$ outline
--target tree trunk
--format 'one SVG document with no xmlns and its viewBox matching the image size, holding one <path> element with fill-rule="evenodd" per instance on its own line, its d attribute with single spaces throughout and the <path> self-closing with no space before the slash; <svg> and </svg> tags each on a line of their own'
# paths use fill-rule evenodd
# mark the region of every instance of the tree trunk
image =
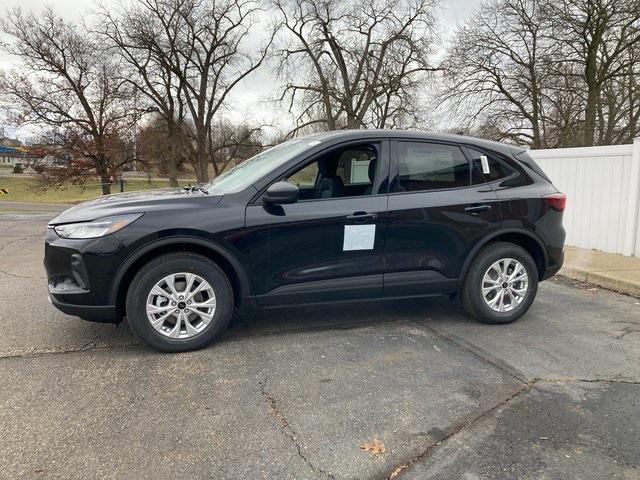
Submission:
<svg viewBox="0 0 640 480">
<path fill-rule="evenodd" d="M 207 147 L 207 140 L 205 132 L 198 132 L 197 139 L 197 143 L 196 148 L 197 148 L 194 168 L 196 175 L 196 179 L 198 183 L 204 183 L 208 181 L 208 170 Z"/>
<path fill-rule="evenodd" d="M 533 130 L 532 148 L 537 149 L 541 148 L 541 137 L 539 124 L 537 118 L 534 117 L 534 120 L 532 124 Z"/>
<path fill-rule="evenodd" d="M 97 160 L 96 170 L 100 178 L 102 190 L 102 195 L 109 195 L 111 192 L 110 177 L 108 169 L 107 159 L 104 151 L 104 147 L 99 138 L 95 143 L 96 149 L 96 162 Z"/>
<path fill-rule="evenodd" d="M 359 120 L 357 116 L 353 114 L 348 114 L 347 117 L 347 128 L 350 129 L 357 129 L 361 126 Z"/>
<path fill-rule="evenodd" d="M 167 173 L 169 181 L 169 185 L 172 187 L 178 187 L 178 177 L 177 179 L 178 172 L 179 138 L 177 132 L 177 128 L 174 122 L 168 120 L 167 124 L 169 145 L 169 154 L 167 160 Z"/>
<path fill-rule="evenodd" d="M 585 112 L 584 135 L 583 140 L 584 146 L 593 146 L 594 144 L 597 110 L 597 102 L 598 96 L 596 88 L 589 86 Z"/>
<path fill-rule="evenodd" d="M 587 101 L 585 111 L 585 117 L 583 137 L 583 146 L 594 146 L 597 111 L 597 107 L 599 88 L 597 81 L 597 63 L 598 39 L 594 39 L 589 47 L 585 63 L 584 77 L 587 89 Z"/>
<path fill-rule="evenodd" d="M 110 195 L 111 191 L 110 177 L 105 165 L 104 164 L 99 167 L 98 171 L 102 188 L 102 195 Z"/>
<path fill-rule="evenodd" d="M 172 187 L 178 187 L 178 174 L 177 170 L 178 162 L 178 147 L 175 140 L 175 135 L 170 135 L 170 144 L 169 155 L 167 165 L 167 173 L 169 180 L 169 185 Z"/>
<path fill-rule="evenodd" d="M 532 63 L 530 66 L 530 72 L 532 87 L 532 136 L 532 148 L 537 149 L 541 148 L 542 139 L 541 141 L 540 120 L 540 108 L 538 91 L 539 91 L 535 69 Z"/>
<path fill-rule="evenodd" d="M 178 187 L 177 168 L 177 164 L 174 154 L 169 159 L 167 167 L 167 171 L 169 182 L 169 187 Z"/>
</svg>

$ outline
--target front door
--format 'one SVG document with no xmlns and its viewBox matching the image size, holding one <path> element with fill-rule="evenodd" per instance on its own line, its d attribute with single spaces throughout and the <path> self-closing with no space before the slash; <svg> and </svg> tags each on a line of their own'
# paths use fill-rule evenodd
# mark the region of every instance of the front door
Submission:
<svg viewBox="0 0 640 480">
<path fill-rule="evenodd" d="M 471 163 L 458 145 L 442 143 L 401 140 L 392 142 L 392 165 L 388 212 L 386 220 L 384 296 L 401 296 L 445 293 L 457 288 L 461 267 L 472 247 L 490 232 L 499 228 L 501 220 L 498 198 L 487 183 L 475 184 Z"/>
<path fill-rule="evenodd" d="M 384 266 L 383 255 L 383 223 L 387 205 L 386 192 L 389 166 L 385 149 L 387 142 L 359 142 L 334 148 L 304 162 L 301 167 L 288 173 L 284 178 L 300 187 L 300 200 L 294 204 L 270 206 L 257 199 L 246 209 L 246 239 L 249 244 L 252 286 L 259 304 L 269 305 L 344 300 L 381 296 Z"/>
</svg>

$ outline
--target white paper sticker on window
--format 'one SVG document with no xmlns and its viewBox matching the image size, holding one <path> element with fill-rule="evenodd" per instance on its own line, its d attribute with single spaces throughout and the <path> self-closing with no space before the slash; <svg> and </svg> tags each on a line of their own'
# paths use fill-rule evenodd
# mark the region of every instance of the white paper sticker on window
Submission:
<svg viewBox="0 0 640 480">
<path fill-rule="evenodd" d="M 343 251 L 364 250 L 371 250 L 374 248 L 375 232 L 376 224 L 372 224 L 370 225 L 345 225 L 344 236 Z"/>
</svg>

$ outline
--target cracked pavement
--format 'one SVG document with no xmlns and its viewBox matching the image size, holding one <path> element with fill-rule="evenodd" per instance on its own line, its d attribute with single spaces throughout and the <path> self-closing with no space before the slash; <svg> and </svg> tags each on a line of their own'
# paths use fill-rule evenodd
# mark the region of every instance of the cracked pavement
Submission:
<svg viewBox="0 0 640 480">
<path fill-rule="evenodd" d="M 87 323 L 60 313 L 48 303 L 42 260 L 44 227 L 56 208 L 31 206 L 23 212 L 16 204 L 0 216 L 0 291 L 0 471 L 4 478 L 137 478 L 429 479 L 433 478 L 494 479 L 640 479 L 640 300 L 602 290 L 593 293 L 560 276 L 542 284 L 531 312 L 511 326 L 488 326 L 471 321 L 445 299 L 379 302 L 238 312 L 225 336 L 205 350 L 184 354 L 158 354 L 140 345 L 125 324 L 118 326 Z M 361 450 L 359 446 L 374 439 L 384 442 L 387 452 L 375 456 Z"/>
</svg>

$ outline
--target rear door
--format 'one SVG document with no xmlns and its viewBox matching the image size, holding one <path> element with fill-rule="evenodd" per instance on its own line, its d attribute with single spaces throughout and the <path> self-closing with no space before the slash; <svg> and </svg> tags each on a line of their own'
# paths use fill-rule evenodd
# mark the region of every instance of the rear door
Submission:
<svg viewBox="0 0 640 480">
<path fill-rule="evenodd" d="M 472 165 L 469 158 L 458 144 L 410 140 L 393 140 L 391 144 L 391 176 L 388 212 L 386 218 L 384 296 L 401 296 L 445 293 L 456 288 L 462 265 L 466 257 L 476 243 L 488 234 L 500 228 L 501 220 L 498 198 L 487 183 L 472 185 Z"/>
</svg>

